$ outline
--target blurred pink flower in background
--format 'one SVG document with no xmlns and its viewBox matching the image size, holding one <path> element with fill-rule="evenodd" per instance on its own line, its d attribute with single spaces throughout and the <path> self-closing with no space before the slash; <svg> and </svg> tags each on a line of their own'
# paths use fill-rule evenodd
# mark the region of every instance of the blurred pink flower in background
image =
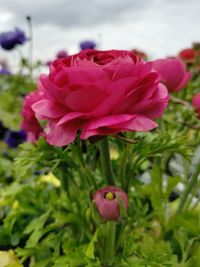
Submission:
<svg viewBox="0 0 200 267">
<path fill-rule="evenodd" d="M 187 64 L 191 65 L 195 63 L 200 64 L 200 43 L 198 42 L 194 42 L 193 45 L 193 47 L 191 48 L 184 49 L 179 52 L 178 57 Z"/>
<path fill-rule="evenodd" d="M 21 125 L 21 127 L 27 134 L 27 140 L 31 142 L 35 142 L 43 133 L 43 130 L 40 125 L 38 121 L 35 116 L 35 114 L 32 108 L 32 105 L 36 102 L 42 99 L 42 93 L 38 91 L 34 91 L 25 97 L 23 106 L 22 111 L 21 113 L 24 119 Z"/>
<path fill-rule="evenodd" d="M 64 58 L 68 56 L 68 55 L 67 51 L 63 50 L 62 50 L 58 51 L 58 53 L 56 55 L 57 58 Z"/>
<path fill-rule="evenodd" d="M 195 111 L 196 111 L 199 118 L 200 118 L 200 93 L 198 93 L 193 97 L 192 102 L 192 104 L 195 109 Z"/>
<path fill-rule="evenodd" d="M 128 208 L 128 198 L 125 192 L 120 188 L 113 186 L 108 186 L 98 190 L 95 194 L 93 198 L 93 200 L 95 203 L 99 213 L 105 220 L 116 220 L 120 218 L 120 208 L 119 204 L 118 199 L 117 197 L 121 197 L 122 202 L 126 211 Z"/>
<path fill-rule="evenodd" d="M 195 59 L 195 52 L 193 48 L 186 48 L 188 49 L 184 49 L 179 52 L 178 57 L 183 61 L 188 64 L 193 64 Z"/>
<path fill-rule="evenodd" d="M 44 131 L 47 142 L 53 145 L 60 146 L 64 146 L 74 141 L 79 130 L 81 130 L 81 139 L 86 139 L 92 136 L 101 136 L 130 131 L 148 131 L 158 127 L 154 119 L 159 118 L 163 113 L 168 103 L 168 92 L 164 85 L 159 82 L 159 75 L 153 70 L 151 62 L 145 62 L 129 51 L 121 51 L 117 50 L 107 51 L 86 50 L 78 54 L 54 61 L 51 65 L 49 75 L 41 75 L 39 85 L 39 89 L 43 94 L 43 99 L 34 103 L 31 107 L 36 114 L 37 119 L 48 121 Z"/>
<path fill-rule="evenodd" d="M 184 88 L 187 84 L 189 81 L 191 77 L 191 73 L 186 71 L 186 67 L 185 65 L 180 59 L 176 58 L 170 58 L 166 59 L 160 59 L 153 61 L 153 67 L 159 74 L 163 82 L 166 86 L 169 91 L 172 92 L 177 92 Z"/>
</svg>

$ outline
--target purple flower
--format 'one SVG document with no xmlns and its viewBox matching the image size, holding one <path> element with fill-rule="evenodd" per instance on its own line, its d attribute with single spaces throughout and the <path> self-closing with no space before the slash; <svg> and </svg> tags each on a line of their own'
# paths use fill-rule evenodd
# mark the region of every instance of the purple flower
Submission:
<svg viewBox="0 0 200 267">
<path fill-rule="evenodd" d="M 96 206 L 100 215 L 106 220 L 116 220 L 120 218 L 120 208 L 118 200 L 118 196 L 121 197 L 122 202 L 124 205 L 124 207 L 127 211 L 128 207 L 128 198 L 125 192 L 120 188 L 113 186 L 107 186 L 97 191 L 94 196 L 93 200 L 96 204 Z"/>
<path fill-rule="evenodd" d="M 18 131 L 8 131 L 4 140 L 7 144 L 9 147 L 14 148 L 15 148 L 22 143 L 26 141 L 26 133 L 22 130 Z"/>
<path fill-rule="evenodd" d="M 27 39 L 24 32 L 16 28 L 15 30 L 1 33 L 0 36 L 0 44 L 3 49 L 8 50 L 12 50 L 17 45 L 22 45 Z"/>
<path fill-rule="evenodd" d="M 3 67 L 0 69 L 0 75 L 10 75 L 11 73 L 7 68 Z"/>
<path fill-rule="evenodd" d="M 80 44 L 80 49 L 82 50 L 91 49 L 95 49 L 96 45 L 96 43 L 94 41 L 90 40 L 84 40 L 86 41 L 82 41 Z"/>
</svg>

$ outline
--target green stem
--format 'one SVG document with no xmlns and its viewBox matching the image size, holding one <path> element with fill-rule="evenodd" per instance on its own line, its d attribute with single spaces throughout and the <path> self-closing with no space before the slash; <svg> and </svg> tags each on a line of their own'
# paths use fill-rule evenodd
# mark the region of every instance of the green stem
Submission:
<svg viewBox="0 0 200 267">
<path fill-rule="evenodd" d="M 79 162 L 80 166 L 80 170 L 81 174 L 85 176 L 87 180 L 89 185 L 91 186 L 92 185 L 96 190 L 97 186 L 96 181 L 94 176 L 90 169 L 87 165 L 83 156 L 81 148 L 81 142 L 80 138 L 77 138 L 77 144 L 78 145 L 74 146 L 74 151 L 77 156 L 77 158 Z"/>
<path fill-rule="evenodd" d="M 121 186 L 124 190 L 125 186 L 127 177 L 126 176 L 127 172 L 127 168 L 128 162 L 129 152 L 127 146 L 125 146 L 125 150 L 122 153 L 121 158 L 120 156 L 119 168 L 119 172 L 121 184 Z"/>
<path fill-rule="evenodd" d="M 112 266 L 115 260 L 115 245 L 116 227 L 116 222 L 114 221 L 108 221 L 105 226 L 106 228 L 105 245 L 105 249 L 104 260 L 105 264 L 109 264 L 106 266 Z"/>
<path fill-rule="evenodd" d="M 174 102 L 176 104 L 180 104 L 188 108 L 192 109 L 192 106 L 189 102 L 182 99 L 176 97 L 172 95 L 170 95 L 170 101 Z"/>
<path fill-rule="evenodd" d="M 30 38 L 29 43 L 29 64 L 30 78 L 32 78 L 33 64 L 33 35 L 32 20 L 31 16 L 27 16 L 26 20 L 27 18 L 27 20 L 29 31 L 29 40 Z"/>
<path fill-rule="evenodd" d="M 125 184 L 123 188 L 125 192 L 128 192 L 130 186 L 131 180 L 132 177 L 133 179 L 133 174 L 134 174 L 136 169 L 139 168 L 140 164 L 146 159 L 142 158 L 137 158 L 133 164 L 132 163 L 132 167 L 131 167 L 129 172 L 127 172 L 127 177 L 125 181 Z"/>
<path fill-rule="evenodd" d="M 108 185 L 114 185 L 113 175 L 111 165 L 110 155 L 109 146 L 108 137 L 105 137 L 104 139 L 100 141 L 100 149 L 101 161 L 104 174 L 105 177 Z"/>
<path fill-rule="evenodd" d="M 196 184 L 197 182 L 200 171 L 200 161 L 197 165 L 196 170 L 194 172 L 192 177 L 191 178 L 191 179 L 187 185 L 184 192 L 183 193 L 180 199 L 180 202 L 176 212 L 176 214 L 182 213 L 180 212 L 182 211 L 184 207 L 188 197 L 190 193 Z"/>
<path fill-rule="evenodd" d="M 61 164 L 60 168 L 62 171 L 62 172 L 59 177 L 60 183 L 61 181 L 61 186 L 62 190 L 66 193 L 69 198 L 70 198 L 69 184 L 68 179 L 65 175 L 62 175 L 66 173 L 67 173 L 66 168 L 64 164 Z"/>
<path fill-rule="evenodd" d="M 116 245 L 115 244 L 116 248 L 116 253 L 117 251 L 119 248 L 119 247 L 121 244 L 122 239 L 125 226 L 125 224 L 126 223 L 122 222 L 118 225 L 118 230 L 116 234 L 116 243 L 115 241 Z"/>
</svg>

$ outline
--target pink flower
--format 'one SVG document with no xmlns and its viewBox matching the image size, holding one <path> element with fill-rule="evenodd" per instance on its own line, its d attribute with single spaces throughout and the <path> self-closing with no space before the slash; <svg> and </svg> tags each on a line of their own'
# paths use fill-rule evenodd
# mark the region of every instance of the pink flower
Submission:
<svg viewBox="0 0 200 267">
<path fill-rule="evenodd" d="M 120 188 L 112 186 L 108 186 L 101 189 L 96 192 L 93 198 L 93 200 L 95 203 L 99 213 L 105 220 L 115 220 L 119 219 L 120 215 L 120 208 L 117 196 L 121 197 L 122 202 L 124 205 L 124 207 L 127 211 L 128 207 L 128 199 L 126 193 Z"/>
<path fill-rule="evenodd" d="M 36 102 L 32 107 L 38 119 L 47 120 L 48 122 L 45 129 L 45 137 L 48 143 L 58 146 L 65 146 L 74 141 L 79 130 L 81 130 L 81 139 L 86 139 L 92 136 L 102 136 L 129 131 L 148 131 L 154 129 L 157 125 L 154 120 L 162 115 L 168 103 L 168 93 L 166 87 L 159 82 L 159 75 L 152 69 L 152 63 L 147 63 L 138 58 L 135 54 L 128 51 L 119 51 L 115 50 L 109 51 L 86 50 L 78 54 L 54 61 L 50 67 L 50 74 L 40 76 L 40 89 L 44 96 L 42 100 Z"/>
<path fill-rule="evenodd" d="M 199 118 L 200 118 L 200 93 L 198 93 L 193 97 L 192 102 L 192 104 L 195 109 L 197 113 Z"/>
<path fill-rule="evenodd" d="M 190 79 L 191 77 L 191 73 L 186 71 L 186 69 L 185 65 L 182 61 L 177 58 L 171 58 L 167 59 L 159 59 L 153 62 L 153 68 L 160 74 L 161 78 L 166 86 L 170 92 L 177 92 L 184 88 Z"/>
<path fill-rule="evenodd" d="M 31 142 L 34 142 L 42 135 L 43 131 L 38 121 L 35 116 L 35 114 L 32 108 L 32 105 L 36 102 L 42 99 L 42 93 L 38 91 L 34 91 L 25 97 L 22 111 L 21 113 L 24 119 L 21 125 L 21 127 L 27 134 L 27 140 Z"/>
</svg>

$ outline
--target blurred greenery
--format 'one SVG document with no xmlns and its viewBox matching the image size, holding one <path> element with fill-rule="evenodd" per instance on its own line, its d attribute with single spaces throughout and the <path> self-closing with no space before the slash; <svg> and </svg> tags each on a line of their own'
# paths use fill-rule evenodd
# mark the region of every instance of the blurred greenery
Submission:
<svg viewBox="0 0 200 267">
<path fill-rule="evenodd" d="M 1 121 L 5 126 L 6 127 L 11 129 L 12 130 L 19 130 L 21 120 L 22 120 L 20 114 L 22 106 L 22 102 L 25 95 L 35 89 L 35 84 L 34 82 L 29 79 L 31 78 L 21 75 L 0 75 L 0 107 Z"/>
</svg>

